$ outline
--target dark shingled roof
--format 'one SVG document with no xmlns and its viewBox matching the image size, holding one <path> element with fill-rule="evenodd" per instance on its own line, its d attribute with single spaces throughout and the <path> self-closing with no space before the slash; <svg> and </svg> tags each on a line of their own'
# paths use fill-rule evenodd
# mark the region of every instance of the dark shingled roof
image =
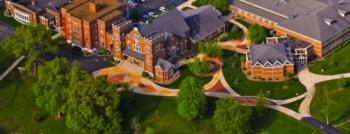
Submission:
<svg viewBox="0 0 350 134">
<path fill-rule="evenodd" d="M 270 44 L 257 44 L 249 47 L 249 53 L 248 57 L 252 62 L 253 65 L 257 63 L 258 62 L 262 64 L 263 65 L 268 62 L 269 62 L 272 64 L 273 64 L 278 61 L 279 62 L 282 64 L 283 64 L 288 61 L 291 63 L 293 63 L 292 55 L 290 51 L 288 51 L 286 46 L 282 43 L 274 44 L 268 43 Z"/>
<path fill-rule="evenodd" d="M 175 67 L 175 65 L 174 65 L 168 61 L 161 58 L 159 58 L 156 63 L 156 66 L 160 65 L 159 66 L 165 71 L 167 71 L 172 68 L 174 69 Z"/>
<path fill-rule="evenodd" d="M 212 6 L 202 6 L 197 9 L 184 11 L 183 14 L 187 23 L 191 29 L 192 33 L 191 34 L 191 39 L 195 41 L 196 42 L 202 40 L 206 38 L 215 31 L 223 27 L 225 27 L 225 24 L 221 17 L 221 13 L 218 11 Z"/>
<path fill-rule="evenodd" d="M 139 27 L 140 33 L 143 35 L 141 36 L 146 36 L 153 33 L 162 33 L 166 32 L 182 38 L 186 37 L 186 33 L 190 31 L 190 29 L 188 25 L 186 23 L 180 11 L 176 10 L 173 10 L 166 13 L 165 13 L 156 19 L 151 23 L 142 25 Z"/>
<path fill-rule="evenodd" d="M 137 59 L 138 60 L 139 60 L 143 61 L 144 60 L 144 56 L 140 53 L 127 48 L 126 47 L 123 51 L 123 53 L 127 55 Z"/>
<path fill-rule="evenodd" d="M 340 34 L 344 30 L 350 28 L 350 0 L 243 0 L 235 0 L 232 5 L 262 17 L 266 18 L 275 22 L 279 25 L 285 28 L 298 33 L 319 41 L 324 42 Z M 334 22 L 330 25 L 327 24 L 326 20 L 334 20 Z M 348 13 L 344 16 L 342 16 L 341 13 Z M 254 7 L 253 5 L 256 5 L 260 7 Z"/>
</svg>

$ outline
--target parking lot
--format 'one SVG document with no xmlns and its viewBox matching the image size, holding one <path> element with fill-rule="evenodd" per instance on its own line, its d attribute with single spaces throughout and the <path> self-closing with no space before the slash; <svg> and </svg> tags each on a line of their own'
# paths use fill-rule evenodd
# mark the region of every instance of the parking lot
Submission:
<svg viewBox="0 0 350 134">
<path fill-rule="evenodd" d="M 147 0 L 146 2 L 138 4 L 137 6 L 133 8 L 133 10 L 137 10 L 141 15 L 145 15 L 149 13 L 150 12 L 156 12 L 158 11 L 160 7 L 168 7 L 170 6 L 175 7 L 180 4 L 187 1 L 188 0 Z"/>
<path fill-rule="evenodd" d="M 4 39 L 5 37 L 11 35 L 15 33 L 15 29 L 8 25 L 2 22 L 0 22 L 0 40 Z"/>
</svg>

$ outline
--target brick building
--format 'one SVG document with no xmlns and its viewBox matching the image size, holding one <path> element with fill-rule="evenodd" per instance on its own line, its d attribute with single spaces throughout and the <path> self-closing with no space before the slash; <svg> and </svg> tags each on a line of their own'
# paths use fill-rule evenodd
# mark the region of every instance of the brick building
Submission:
<svg viewBox="0 0 350 134">
<path fill-rule="evenodd" d="M 69 42 L 86 50 L 93 50 L 101 48 L 106 48 L 113 49 L 113 43 L 114 45 L 112 34 L 112 24 L 117 22 L 123 18 L 123 10 L 125 6 L 115 0 L 73 0 L 72 2 L 62 7 L 61 12 L 62 26 L 62 30 L 64 38 Z"/>
<path fill-rule="evenodd" d="M 267 44 L 259 44 L 250 46 L 248 51 L 246 55 L 246 61 L 244 65 L 244 69 L 245 69 L 247 74 L 253 79 L 276 80 L 283 80 L 285 77 L 287 73 L 289 73 L 293 74 L 294 72 L 294 63 L 292 55 L 292 52 L 283 44 L 275 44 L 269 43 Z"/>
<path fill-rule="evenodd" d="M 60 17 L 60 11 L 61 7 L 67 4 L 68 4 L 69 0 L 17 0 L 5 0 L 5 14 L 13 17 L 19 22 L 26 25 L 34 25 L 41 24 L 47 27 L 48 28 L 56 29 L 57 28 L 61 25 L 60 22 L 61 22 Z"/>
<path fill-rule="evenodd" d="M 182 12 L 177 10 L 173 10 L 165 13 L 148 24 L 141 24 L 137 27 L 133 27 L 130 21 L 124 20 L 113 24 L 112 29 L 112 34 L 115 40 L 113 49 L 112 50 L 115 58 L 128 61 L 144 68 L 144 71 L 155 77 L 159 81 L 165 81 L 179 75 L 174 65 L 175 62 L 180 59 L 191 49 L 196 42 L 211 38 L 225 31 L 225 23 L 220 17 L 222 15 L 211 6 L 205 6 L 198 9 Z"/>
<path fill-rule="evenodd" d="M 287 36 L 291 36 L 299 40 L 304 41 L 313 45 L 313 53 L 320 57 L 321 57 L 327 54 L 332 50 L 350 38 L 350 0 L 235 0 L 230 8 L 238 16 L 239 16 L 245 20 L 256 23 L 276 31 L 278 35 Z"/>
</svg>

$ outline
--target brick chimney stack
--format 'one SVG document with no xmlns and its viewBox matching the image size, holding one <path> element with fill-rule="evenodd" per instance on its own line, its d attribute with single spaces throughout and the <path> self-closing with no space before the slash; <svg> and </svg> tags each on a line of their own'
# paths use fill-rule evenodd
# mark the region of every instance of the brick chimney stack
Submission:
<svg viewBox="0 0 350 134">
<path fill-rule="evenodd" d="M 97 10 L 98 6 L 97 8 L 98 5 L 96 3 L 92 2 L 91 2 L 89 4 L 89 10 L 94 13 L 96 13 L 98 9 Z"/>
<path fill-rule="evenodd" d="M 36 5 L 36 1 L 35 0 L 31 0 L 31 4 L 34 8 Z"/>
</svg>

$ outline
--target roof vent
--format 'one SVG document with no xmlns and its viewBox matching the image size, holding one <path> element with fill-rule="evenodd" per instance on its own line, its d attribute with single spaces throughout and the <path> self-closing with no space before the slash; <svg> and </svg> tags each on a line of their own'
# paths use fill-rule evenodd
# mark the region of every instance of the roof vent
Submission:
<svg viewBox="0 0 350 134">
<path fill-rule="evenodd" d="M 306 11 L 305 10 L 304 15 L 309 15 L 309 13 L 310 12 Z"/>
<path fill-rule="evenodd" d="M 329 18 L 324 18 L 324 22 L 329 26 L 330 26 L 336 22 L 336 20 Z"/>
<path fill-rule="evenodd" d="M 293 14 L 289 16 L 290 19 L 294 19 L 298 16 L 295 14 Z"/>
<path fill-rule="evenodd" d="M 273 5 L 275 6 L 279 6 L 279 2 L 277 2 Z"/>
<path fill-rule="evenodd" d="M 342 10 L 343 9 L 338 9 L 337 11 L 340 16 L 344 17 L 350 14 L 350 11 Z"/>
<path fill-rule="evenodd" d="M 339 0 L 337 4 L 340 5 L 347 3 L 343 0 Z"/>
</svg>

